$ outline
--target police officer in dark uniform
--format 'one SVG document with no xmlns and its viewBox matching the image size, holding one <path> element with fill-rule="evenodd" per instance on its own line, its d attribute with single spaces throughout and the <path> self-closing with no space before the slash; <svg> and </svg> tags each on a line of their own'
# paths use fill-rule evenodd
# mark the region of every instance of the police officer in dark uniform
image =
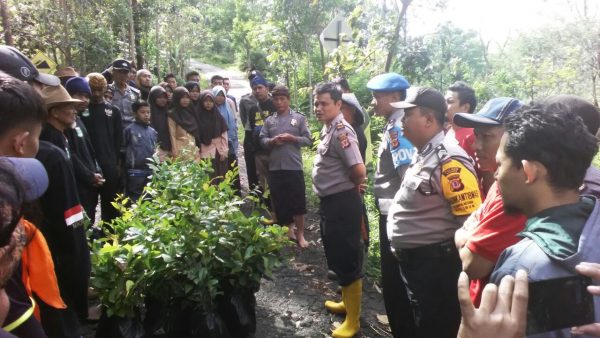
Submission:
<svg viewBox="0 0 600 338">
<path fill-rule="evenodd" d="M 342 103 L 342 93 L 335 83 L 327 83 L 316 86 L 314 104 L 317 119 L 324 124 L 322 131 L 312 174 L 313 188 L 320 198 L 321 234 L 329 269 L 335 272 L 342 287 L 342 302 L 326 301 L 324 306 L 333 313 L 345 313 L 346 317 L 342 325 L 332 332 L 333 337 L 353 337 L 360 329 L 360 315 L 362 292 L 362 271 L 363 253 L 361 234 L 362 203 L 359 188 L 365 181 L 366 171 L 358 146 L 358 142 L 354 130 L 344 119 L 340 110 Z"/>
<path fill-rule="evenodd" d="M 403 101 L 391 103 L 392 107 L 405 110 L 402 122 L 404 135 L 417 149 L 389 209 L 387 229 L 392 251 L 399 261 L 400 271 L 412 306 L 416 330 L 414 338 L 456 338 L 460 321 L 460 311 L 457 294 L 457 280 L 462 267 L 459 255 L 453 240 L 453 235 L 471 213 L 479 207 L 481 200 L 478 182 L 472 161 L 456 141 L 445 137 L 443 129 L 446 107 L 444 96 L 434 88 L 412 87 L 407 91 L 407 98 Z"/>
<path fill-rule="evenodd" d="M 132 68 L 131 63 L 122 59 L 116 59 L 112 65 L 112 75 L 113 83 L 109 85 L 108 89 L 112 90 L 113 94 L 111 103 L 120 110 L 121 114 L 123 130 L 129 125 L 135 121 L 134 114 L 132 108 L 132 104 L 141 98 L 141 94 L 139 90 L 133 87 L 128 84 L 129 78 L 129 74 Z"/>
<path fill-rule="evenodd" d="M 379 212 L 379 238 L 381 266 L 381 279 L 384 302 L 389 323 L 392 334 L 395 338 L 405 337 L 410 338 L 414 336 L 414 329 L 412 312 L 406 291 L 401 285 L 403 285 L 397 260 L 392 254 L 389 241 L 387 237 L 387 222 L 388 210 L 395 195 L 400 188 L 401 181 L 415 151 L 413 146 L 403 135 L 402 126 L 403 110 L 392 107 L 390 103 L 404 100 L 409 83 L 404 77 L 396 73 L 386 73 L 374 77 L 367 84 L 367 88 L 372 91 L 375 115 L 384 117 L 387 121 L 383 131 L 383 136 L 378 151 L 376 171 L 374 175 L 374 186 L 373 190 Z"/>
</svg>

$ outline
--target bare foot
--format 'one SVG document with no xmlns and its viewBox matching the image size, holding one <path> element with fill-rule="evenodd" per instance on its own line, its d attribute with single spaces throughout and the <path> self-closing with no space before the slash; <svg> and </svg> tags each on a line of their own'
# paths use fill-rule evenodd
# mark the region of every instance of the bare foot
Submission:
<svg viewBox="0 0 600 338">
<path fill-rule="evenodd" d="M 297 239 L 293 226 L 290 226 L 288 232 L 288 238 L 292 241 L 297 241 Z"/>
<path fill-rule="evenodd" d="M 309 245 L 309 243 L 305 240 L 303 236 L 299 236 L 297 243 L 298 247 L 303 248 L 307 248 Z"/>
</svg>

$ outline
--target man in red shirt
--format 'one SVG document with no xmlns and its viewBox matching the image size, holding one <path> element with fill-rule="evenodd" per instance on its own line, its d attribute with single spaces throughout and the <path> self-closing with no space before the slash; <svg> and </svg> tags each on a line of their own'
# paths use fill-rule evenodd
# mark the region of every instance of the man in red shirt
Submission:
<svg viewBox="0 0 600 338">
<path fill-rule="evenodd" d="M 520 240 L 516 235 L 524 228 L 526 217 L 521 214 L 505 214 L 501 196 L 496 182 L 490 188 L 482 205 L 465 222 L 463 226 L 455 233 L 455 243 L 458 249 L 464 270 L 471 280 L 470 290 L 472 300 L 477 307 L 483 290 L 498 258 L 504 249 Z M 481 171 L 494 173 L 497 167 L 495 158 L 504 130 L 502 123 L 505 118 L 523 105 L 516 99 L 503 97 L 490 100 L 478 114 L 458 113 L 454 116 L 453 123 L 459 126 L 469 128 L 474 128 L 475 140 L 473 144 L 477 163 Z"/>
<path fill-rule="evenodd" d="M 447 110 L 446 114 L 447 122 L 446 128 L 448 136 L 454 137 L 457 141 L 460 147 L 464 149 L 470 157 L 475 160 L 475 168 L 477 175 L 480 180 L 480 184 L 482 196 L 486 194 L 494 180 L 493 172 L 482 171 L 479 167 L 476 159 L 474 145 L 475 137 L 473 127 L 465 127 L 461 125 L 457 125 L 454 121 L 454 116 L 459 113 L 466 114 L 473 114 L 477 105 L 477 101 L 474 90 L 463 81 L 457 81 L 448 88 L 445 95 L 447 106 Z"/>
</svg>

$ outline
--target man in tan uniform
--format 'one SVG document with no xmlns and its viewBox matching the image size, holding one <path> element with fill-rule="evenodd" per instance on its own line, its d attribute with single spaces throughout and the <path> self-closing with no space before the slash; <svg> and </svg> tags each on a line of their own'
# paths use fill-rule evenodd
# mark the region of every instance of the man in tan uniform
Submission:
<svg viewBox="0 0 600 338">
<path fill-rule="evenodd" d="M 363 252 L 361 236 L 362 203 L 358 187 L 365 182 L 366 170 L 361 157 L 355 132 L 344 119 L 340 110 L 342 103 L 342 93 L 334 82 L 317 85 L 314 102 L 317 119 L 324 124 L 312 172 L 313 188 L 320 198 L 321 234 L 329 269 L 335 272 L 342 287 L 342 302 L 326 301 L 325 307 L 335 313 L 345 313 L 346 317 L 341 326 L 333 331 L 333 337 L 353 337 L 360 329 L 360 315 L 362 291 L 362 272 Z"/>
<path fill-rule="evenodd" d="M 396 194 L 388 213 L 388 237 L 394 254 L 399 261 L 401 275 L 411 303 L 416 331 L 415 338 L 445 338 L 456 337 L 460 321 L 460 312 L 457 295 L 457 281 L 462 265 L 452 237 L 464 221 L 481 203 L 479 187 L 472 161 L 465 152 L 454 140 L 445 137 L 443 129 L 446 105 L 443 95 L 433 88 L 412 87 L 407 90 L 407 98 L 403 101 L 390 104 L 395 108 L 404 109 L 403 126 L 404 135 L 417 149 L 405 174 L 399 190 Z"/>
</svg>

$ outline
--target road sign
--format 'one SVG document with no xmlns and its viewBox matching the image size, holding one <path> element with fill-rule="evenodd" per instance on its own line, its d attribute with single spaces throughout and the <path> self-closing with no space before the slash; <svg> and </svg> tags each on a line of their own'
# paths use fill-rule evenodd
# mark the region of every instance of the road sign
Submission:
<svg viewBox="0 0 600 338">
<path fill-rule="evenodd" d="M 331 52 L 337 48 L 344 43 L 351 42 L 352 30 L 346 22 L 346 20 L 343 14 L 338 14 L 326 27 L 320 35 L 320 39 L 323 44 L 324 48 Z"/>
<path fill-rule="evenodd" d="M 57 64 L 53 61 L 46 55 L 40 51 L 37 52 L 37 53 L 31 60 L 38 70 L 39 72 L 49 74 L 54 74 L 56 70 Z"/>
</svg>

